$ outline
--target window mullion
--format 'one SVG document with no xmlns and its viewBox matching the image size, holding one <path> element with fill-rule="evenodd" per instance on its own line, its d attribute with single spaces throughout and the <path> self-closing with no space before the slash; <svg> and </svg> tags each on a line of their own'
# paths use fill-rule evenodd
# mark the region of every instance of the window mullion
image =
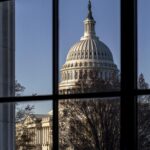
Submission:
<svg viewBox="0 0 150 150">
<path fill-rule="evenodd" d="M 136 110 L 137 112 L 136 103 L 136 95 L 134 95 L 134 89 L 136 89 L 137 79 L 137 1 L 135 0 L 122 0 L 121 3 L 121 89 L 122 93 L 121 98 L 121 150 L 130 150 L 137 149 L 137 116 Z"/>
<path fill-rule="evenodd" d="M 58 9 L 59 5 L 58 4 L 58 0 L 53 0 L 53 9 L 52 7 L 53 11 L 53 30 L 52 28 L 53 34 L 53 97 L 54 95 L 53 100 L 53 149 L 57 150 L 59 146 L 59 135 L 58 131 L 59 129 L 58 125 L 59 127 L 58 114 L 58 73 L 59 75 L 58 70 L 58 61 L 59 45 L 59 25 L 58 21 L 59 13 Z"/>
</svg>

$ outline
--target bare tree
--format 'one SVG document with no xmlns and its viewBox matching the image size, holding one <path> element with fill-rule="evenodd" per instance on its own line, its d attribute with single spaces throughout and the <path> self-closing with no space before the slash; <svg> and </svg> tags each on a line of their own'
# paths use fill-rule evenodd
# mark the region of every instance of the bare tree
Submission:
<svg viewBox="0 0 150 150">
<path fill-rule="evenodd" d="M 63 117 L 62 116 L 60 122 L 61 122 L 63 118 L 66 124 L 64 125 L 66 131 L 68 128 L 67 135 L 64 137 L 63 135 L 59 137 L 65 138 L 65 142 L 60 145 L 61 147 L 65 146 L 63 144 L 67 142 L 71 144 L 77 150 L 81 150 L 79 149 L 86 150 L 113 150 L 111 149 L 119 150 L 120 148 L 120 118 L 119 103 L 119 99 L 115 98 L 111 99 L 91 99 L 81 100 L 65 101 L 60 105 L 65 105 L 65 109 L 67 109 L 67 113 L 66 114 L 65 112 Z M 67 121 L 68 119 L 68 125 L 67 123 L 66 119 Z"/>
<path fill-rule="evenodd" d="M 23 87 L 16 79 L 15 84 L 15 95 L 17 96 L 21 96 L 25 89 L 24 85 Z"/>
<path fill-rule="evenodd" d="M 60 102 L 60 109 L 64 110 L 59 112 L 61 112 L 60 117 L 60 149 L 65 149 L 70 146 L 77 150 L 110 150 L 114 149 L 115 150 L 119 150 L 120 148 L 120 106 L 119 99 L 117 98 L 96 98 L 92 99 L 82 99 L 65 100 Z M 120 86 L 119 80 L 113 80 L 105 81 L 101 79 L 96 79 L 87 82 L 86 80 L 80 80 L 78 83 L 79 87 L 80 85 L 81 92 L 85 93 L 88 92 L 109 91 L 110 90 L 118 90 Z"/>
<path fill-rule="evenodd" d="M 143 103 L 139 102 L 138 105 L 138 146 L 139 150 L 149 150 L 150 148 L 150 103 Z"/>
<path fill-rule="evenodd" d="M 150 127 L 150 95 L 141 95 L 143 96 L 138 96 L 138 146 L 139 150 L 149 150 L 150 148 L 150 129 L 149 131 Z M 148 89 L 149 87 L 148 83 L 145 81 L 144 76 L 142 73 L 139 75 L 138 82 L 138 88 L 141 89 Z"/>
<path fill-rule="evenodd" d="M 98 98 L 92 99 L 81 99 L 65 100 L 60 102 L 59 108 L 63 110 L 60 115 L 60 149 L 65 149 L 70 146 L 77 150 L 108 150 L 120 150 L 120 102 L 119 98 Z M 150 150 L 150 119 L 149 121 L 150 115 L 150 105 L 149 96 L 140 96 L 138 100 L 138 146 L 140 150 Z M 91 88 L 93 92 L 113 90 L 118 90 L 120 86 L 120 82 L 117 80 L 106 82 L 102 80 L 99 83 L 97 78 L 94 83 L 93 79 L 87 86 L 87 82 L 81 81 L 77 84 L 81 86 L 81 92 L 89 92 Z M 138 79 L 138 87 L 143 89 L 147 89 L 148 85 L 145 80 L 143 75 L 141 74 Z"/>
</svg>

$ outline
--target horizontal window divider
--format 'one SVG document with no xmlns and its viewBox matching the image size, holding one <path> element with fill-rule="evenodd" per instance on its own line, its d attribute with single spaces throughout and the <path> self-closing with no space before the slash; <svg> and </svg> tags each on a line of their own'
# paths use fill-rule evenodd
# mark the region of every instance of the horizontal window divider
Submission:
<svg viewBox="0 0 150 150">
<path fill-rule="evenodd" d="M 0 0 L 0 4 L 2 2 L 11 1 L 13 0 Z"/>
<path fill-rule="evenodd" d="M 150 95 L 150 89 L 138 89 L 134 91 L 134 95 Z"/>
<path fill-rule="evenodd" d="M 59 99 L 58 100 L 78 98 L 97 98 L 112 97 L 116 97 L 121 96 L 121 92 L 117 91 L 117 92 L 112 91 L 114 92 L 109 92 L 93 93 L 86 93 L 80 94 L 82 93 L 76 94 L 60 95 L 46 95 L 32 96 L 28 96 L 12 97 L 0 97 L 0 103 L 15 102 L 33 101 L 48 100 L 53 100 L 57 99 L 55 100 Z"/>
<path fill-rule="evenodd" d="M 98 98 L 115 97 L 119 97 L 123 95 L 131 95 L 135 96 L 142 95 L 150 95 L 150 89 L 135 89 L 132 91 L 110 91 L 106 92 L 92 93 L 81 93 L 73 94 L 59 95 L 61 94 L 57 95 L 56 94 L 54 95 L 46 95 L 30 96 L 25 96 L 9 97 L 0 97 L 0 103 L 17 102 L 34 101 L 38 101 L 45 100 L 45 101 L 57 99 L 60 100 L 66 99 L 83 98 Z"/>
<path fill-rule="evenodd" d="M 54 95 L 40 95 L 36 96 L 24 96 L 10 97 L 0 97 L 0 103 L 16 102 L 20 102 L 33 101 L 37 101 L 46 100 L 44 101 L 52 100 L 54 97 Z"/>
<path fill-rule="evenodd" d="M 92 93 L 85 93 L 73 94 L 59 95 L 58 98 L 60 100 L 69 99 L 80 98 L 84 98 L 82 99 L 87 98 L 100 98 L 113 97 L 117 97 L 121 96 L 121 92 L 119 91 L 114 91 L 116 92 L 112 91 L 114 92 L 106 92 Z"/>
</svg>

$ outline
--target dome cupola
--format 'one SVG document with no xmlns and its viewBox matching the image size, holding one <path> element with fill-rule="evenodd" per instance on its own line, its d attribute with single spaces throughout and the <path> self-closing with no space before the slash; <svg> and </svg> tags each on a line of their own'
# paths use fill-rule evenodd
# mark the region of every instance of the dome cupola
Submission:
<svg viewBox="0 0 150 150">
<path fill-rule="evenodd" d="M 88 14 L 85 20 L 84 21 L 84 34 L 80 39 L 80 41 L 74 44 L 70 49 L 68 53 L 66 61 L 83 60 L 83 59 L 101 61 L 109 61 L 113 63 L 113 59 L 112 54 L 108 47 L 101 41 L 99 39 L 96 35 L 95 30 L 95 25 L 96 23 L 93 17 L 91 7 L 92 9 L 91 2 L 90 0 L 89 0 L 88 7 Z"/>
</svg>

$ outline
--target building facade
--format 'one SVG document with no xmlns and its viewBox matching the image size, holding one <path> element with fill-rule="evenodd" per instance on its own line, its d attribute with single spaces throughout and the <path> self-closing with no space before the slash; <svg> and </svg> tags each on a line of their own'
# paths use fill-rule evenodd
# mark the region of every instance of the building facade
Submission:
<svg viewBox="0 0 150 150">
<path fill-rule="evenodd" d="M 16 144 L 17 150 L 51 150 L 52 148 L 52 111 L 47 114 L 41 115 L 43 114 L 33 114 L 29 116 L 26 116 L 24 120 L 16 124 L 16 138 L 17 136 Z M 22 136 L 27 136 L 27 138 L 23 138 Z"/>
</svg>

